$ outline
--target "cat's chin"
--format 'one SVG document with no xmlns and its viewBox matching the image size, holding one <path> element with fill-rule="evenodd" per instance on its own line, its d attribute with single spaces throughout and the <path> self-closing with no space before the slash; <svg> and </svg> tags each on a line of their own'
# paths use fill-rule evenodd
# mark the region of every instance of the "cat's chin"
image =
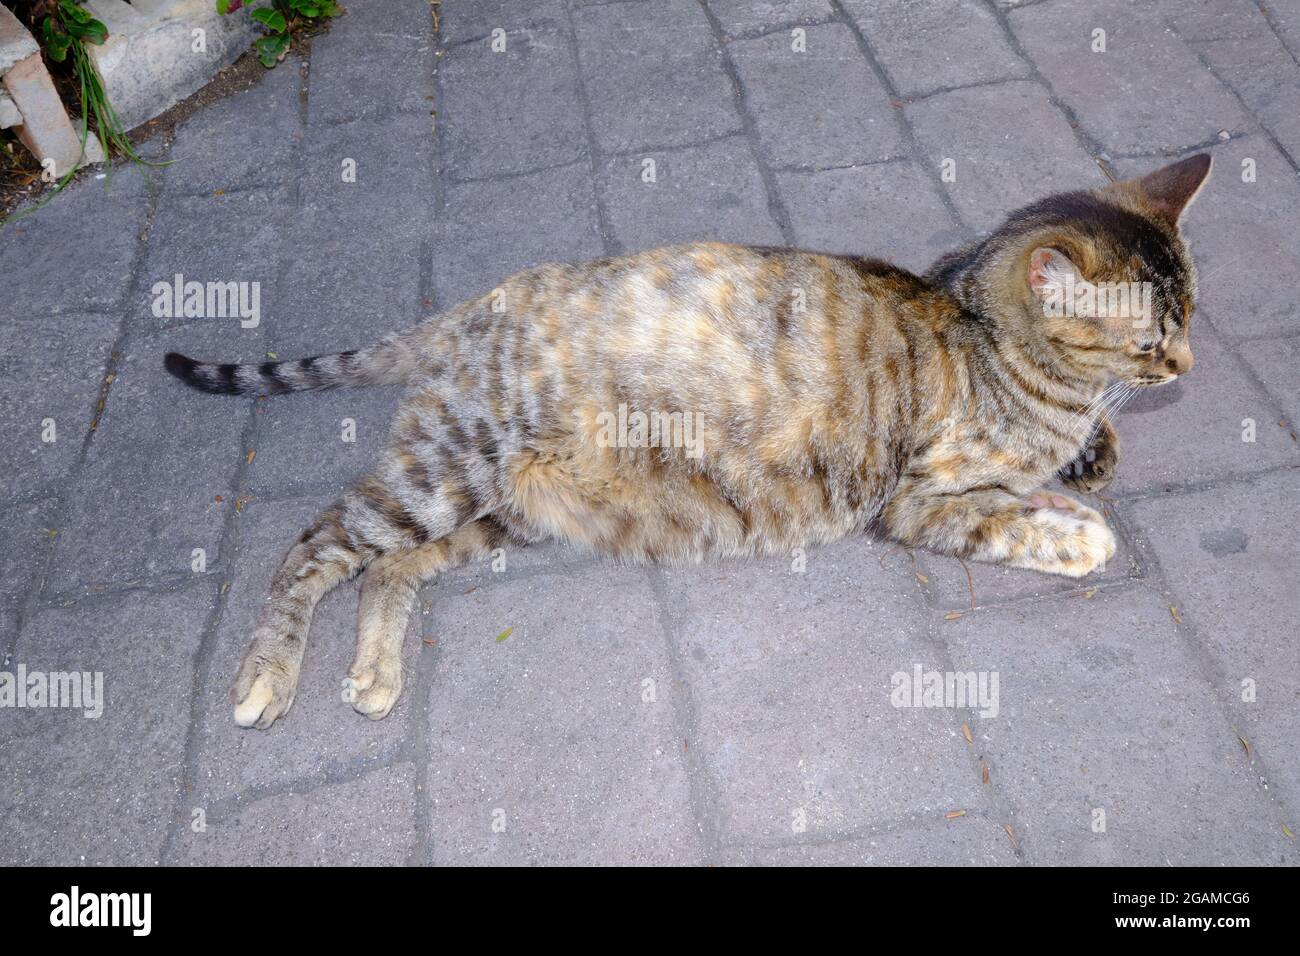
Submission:
<svg viewBox="0 0 1300 956">
<path fill-rule="evenodd" d="M 1129 380 L 1129 384 L 1141 387 L 1154 387 L 1168 384 L 1176 380 L 1179 376 L 1175 374 L 1164 376 L 1142 376 Z"/>
</svg>

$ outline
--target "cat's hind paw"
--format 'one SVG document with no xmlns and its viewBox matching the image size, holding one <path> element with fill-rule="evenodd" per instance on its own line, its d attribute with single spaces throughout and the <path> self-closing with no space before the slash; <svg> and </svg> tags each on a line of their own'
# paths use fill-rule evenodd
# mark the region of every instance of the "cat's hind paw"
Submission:
<svg viewBox="0 0 1300 956">
<path fill-rule="evenodd" d="M 294 700 L 297 681 L 297 669 L 249 655 L 241 667 L 231 692 L 234 722 L 241 727 L 269 728 L 276 720 L 288 712 Z"/>
<path fill-rule="evenodd" d="M 342 682 L 344 700 L 352 705 L 355 710 L 373 720 L 383 719 L 390 711 L 400 696 L 403 681 L 400 666 L 393 667 L 377 666 L 361 669 L 355 668 Z"/>
</svg>

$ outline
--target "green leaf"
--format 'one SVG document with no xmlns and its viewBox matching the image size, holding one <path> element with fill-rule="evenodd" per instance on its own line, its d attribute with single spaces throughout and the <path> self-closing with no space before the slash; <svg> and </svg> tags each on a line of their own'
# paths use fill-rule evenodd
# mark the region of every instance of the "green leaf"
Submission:
<svg viewBox="0 0 1300 956">
<path fill-rule="evenodd" d="M 108 30 L 102 22 L 91 18 L 87 23 L 68 23 L 66 27 L 69 33 L 73 36 L 84 41 L 97 45 L 103 44 L 108 37 Z"/>
<path fill-rule="evenodd" d="M 270 30 L 275 33 L 284 33 L 288 26 L 284 16 L 280 11 L 269 8 L 261 8 L 253 11 L 251 15 L 253 19 L 264 24 Z"/>
<path fill-rule="evenodd" d="M 334 0 L 320 0 L 319 6 L 321 6 L 323 15 L 329 17 L 337 17 L 344 12 L 344 8 Z"/>
<path fill-rule="evenodd" d="M 60 0 L 59 9 L 64 18 L 71 21 L 84 24 L 89 22 L 93 19 L 91 14 L 70 0 Z"/>
<path fill-rule="evenodd" d="M 514 627 L 509 627 L 496 637 L 495 641 L 498 643 L 504 642 L 512 633 Z"/>
<path fill-rule="evenodd" d="M 290 7 L 297 12 L 302 15 L 309 18 L 315 18 L 321 15 L 321 8 L 317 0 L 289 0 Z"/>
<path fill-rule="evenodd" d="M 65 34 L 59 34 L 47 44 L 47 51 L 52 61 L 57 62 L 62 62 L 66 59 L 68 50 L 73 40 Z"/>
<path fill-rule="evenodd" d="M 42 31 L 48 55 L 53 62 L 63 62 L 66 58 L 67 54 L 72 42 L 72 38 L 58 27 L 52 17 L 47 16 L 44 20 L 42 26 Z"/>
<path fill-rule="evenodd" d="M 290 41 L 288 34 L 270 34 L 255 41 L 254 46 L 257 51 L 260 61 L 265 68 L 273 68 L 285 54 L 288 48 Z"/>
</svg>

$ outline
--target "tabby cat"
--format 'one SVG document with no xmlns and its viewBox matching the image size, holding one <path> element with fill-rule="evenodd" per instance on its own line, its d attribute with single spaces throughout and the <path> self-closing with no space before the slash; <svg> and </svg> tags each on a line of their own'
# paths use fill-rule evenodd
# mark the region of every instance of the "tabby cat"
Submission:
<svg viewBox="0 0 1300 956">
<path fill-rule="evenodd" d="M 1192 367 L 1188 336 L 1196 276 L 1177 223 L 1209 174 L 1210 157 L 1201 154 L 1106 188 L 1055 195 L 1018 211 L 990 236 L 942 258 L 923 278 L 874 259 L 702 242 L 580 264 L 545 264 L 516 273 L 495 290 L 365 348 L 340 354 L 255 365 L 206 364 L 171 352 L 165 368 L 196 389 L 223 394 L 266 394 L 341 386 L 406 385 L 389 444 L 375 468 L 311 523 L 278 570 L 232 690 L 235 722 L 266 729 L 292 706 L 313 608 L 328 589 L 362 571 L 358 647 L 347 681 L 355 709 L 377 720 L 389 712 L 402 690 L 401 647 L 416 589 L 439 573 L 502 547 L 553 538 L 634 561 L 698 562 L 706 558 L 785 553 L 875 528 L 897 541 L 947 554 L 1077 577 L 1095 570 L 1114 554 L 1115 540 L 1097 510 L 1040 487 L 1057 473 L 1074 490 L 1095 491 L 1111 480 L 1118 444 L 1104 406 L 1116 387 L 1165 384 Z M 1071 291 L 1107 283 L 1150 283 L 1149 309 L 1085 314 L 1060 308 Z M 699 426 L 692 442 L 680 440 L 693 422 Z"/>
</svg>

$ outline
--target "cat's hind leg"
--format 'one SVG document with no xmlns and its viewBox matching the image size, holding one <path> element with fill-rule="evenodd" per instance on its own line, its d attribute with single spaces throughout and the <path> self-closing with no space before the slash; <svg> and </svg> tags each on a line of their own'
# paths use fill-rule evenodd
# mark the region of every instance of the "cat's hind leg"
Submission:
<svg viewBox="0 0 1300 956">
<path fill-rule="evenodd" d="M 951 494 L 933 494 L 905 488 L 895 494 L 882 516 L 886 528 L 897 540 L 945 554 L 1076 577 L 1101 568 L 1115 553 L 1115 538 L 1099 513 L 1065 496 L 1039 492 L 1022 499 L 1001 488 L 973 490 Z"/>
<path fill-rule="evenodd" d="M 422 545 L 412 550 L 381 555 L 368 566 L 362 576 L 356 655 L 344 684 L 345 696 L 356 710 L 374 720 L 385 718 L 399 697 L 403 683 L 401 649 L 417 590 L 439 574 L 490 553 L 506 541 L 506 532 L 493 518 L 487 517 L 467 524 L 446 537 Z"/>
<path fill-rule="evenodd" d="M 290 709 L 295 695 L 312 614 L 318 601 L 337 584 L 354 576 L 380 555 L 405 552 L 452 533 L 457 525 L 455 504 L 443 498 L 421 501 L 400 492 L 375 474 L 362 480 L 335 504 L 322 512 L 291 549 L 272 580 L 270 591 L 231 691 L 235 723 L 265 729 Z"/>
</svg>

